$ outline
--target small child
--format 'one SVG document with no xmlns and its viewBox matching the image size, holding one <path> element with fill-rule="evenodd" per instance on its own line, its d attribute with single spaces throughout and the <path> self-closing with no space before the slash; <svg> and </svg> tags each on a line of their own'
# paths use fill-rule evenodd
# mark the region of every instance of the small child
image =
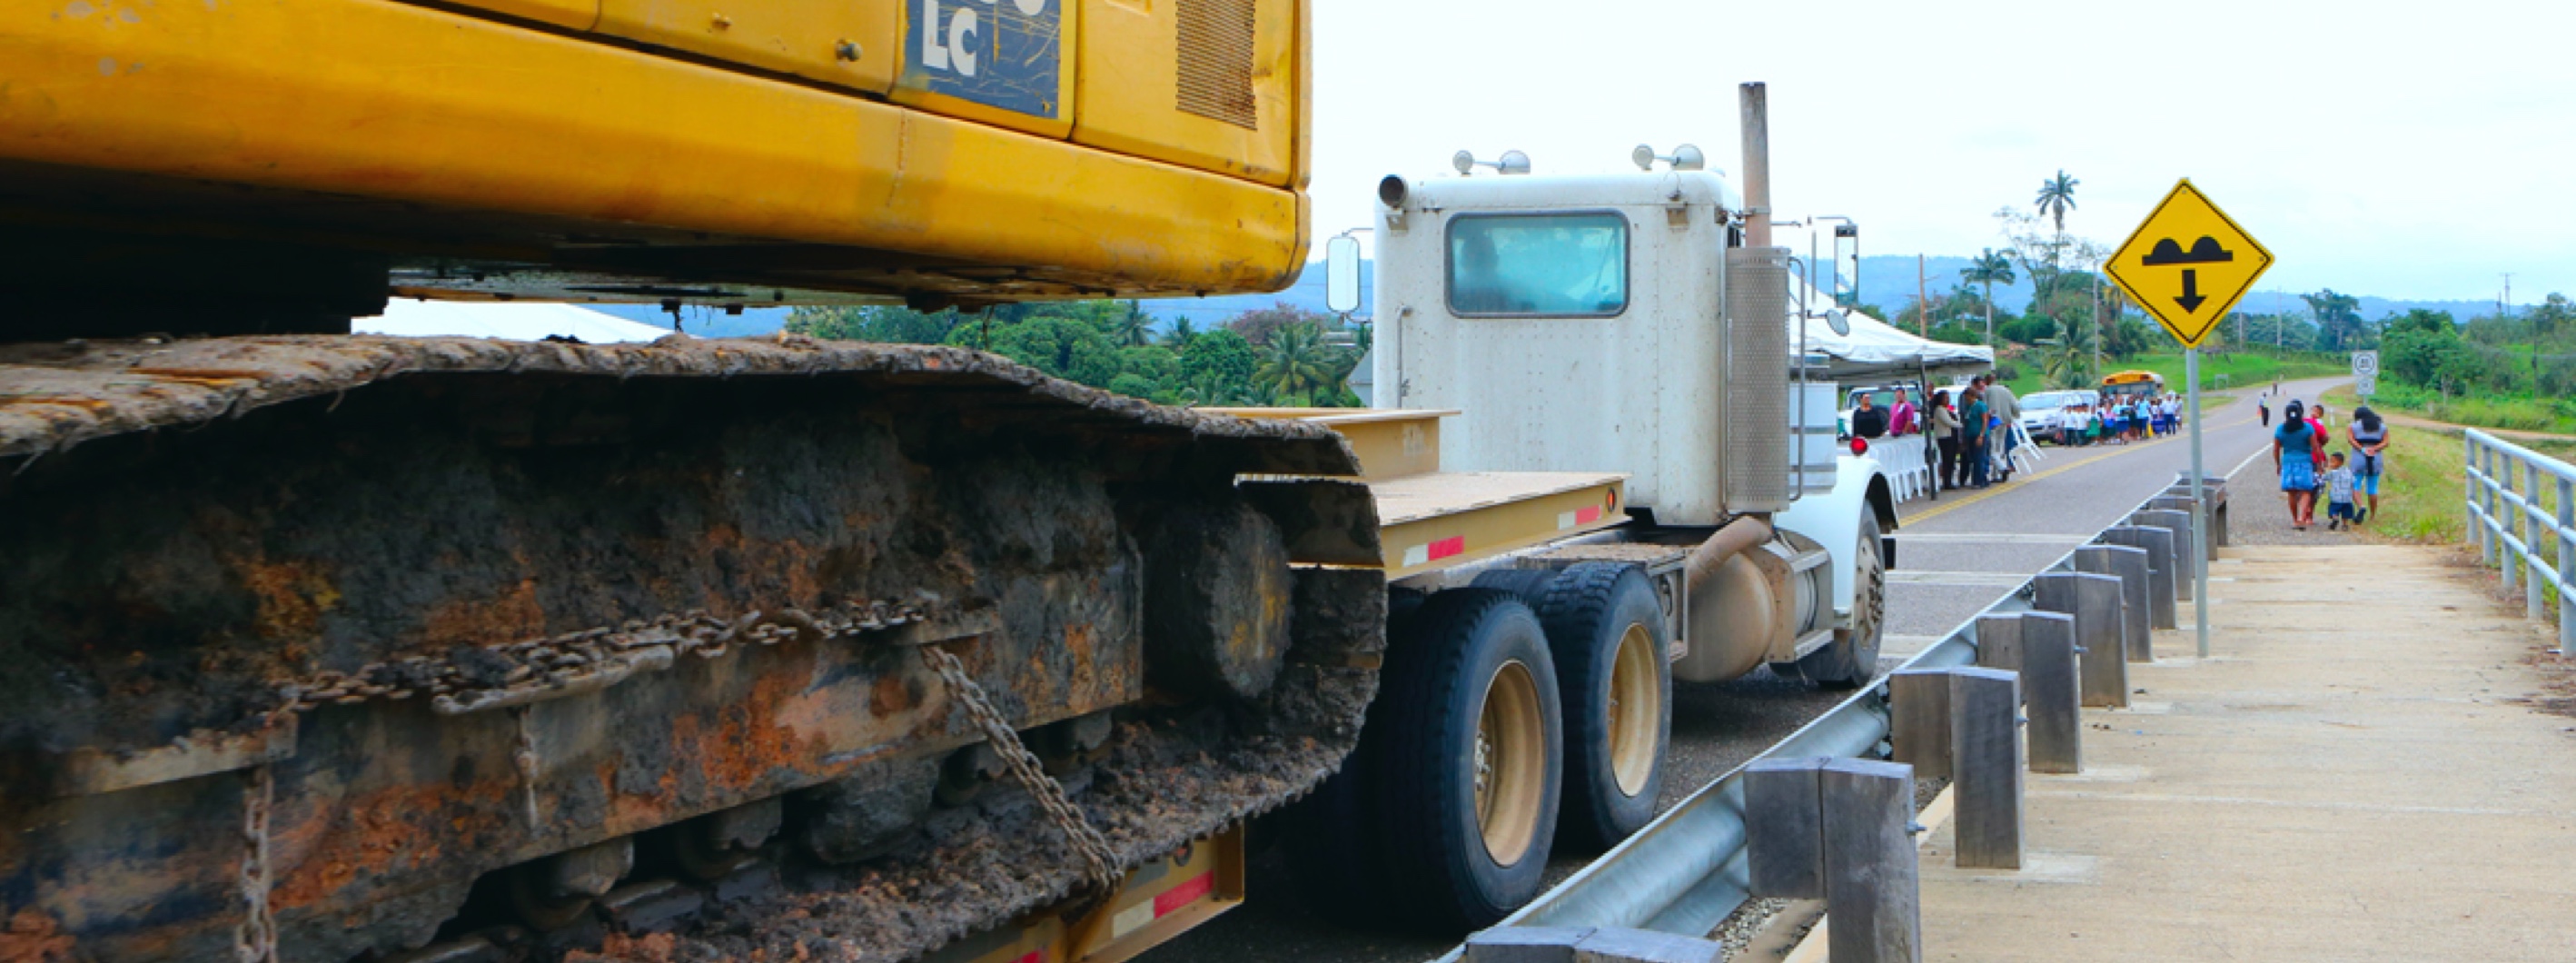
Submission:
<svg viewBox="0 0 2576 963">
<path fill-rule="evenodd" d="M 2329 492 L 2329 530 L 2347 527 L 2356 520 L 2354 497 L 2357 476 L 2346 466 L 2346 455 L 2340 451 L 2329 454 L 2329 469 L 2324 476 Z"/>
</svg>

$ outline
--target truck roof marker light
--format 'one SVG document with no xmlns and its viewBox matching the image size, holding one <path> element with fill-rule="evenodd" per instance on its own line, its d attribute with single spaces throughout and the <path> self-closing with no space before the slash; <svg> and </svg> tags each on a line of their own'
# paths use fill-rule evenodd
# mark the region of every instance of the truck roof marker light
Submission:
<svg viewBox="0 0 2576 963">
<path fill-rule="evenodd" d="M 1506 150 L 1497 161 L 1478 161 L 1470 151 L 1460 150 L 1452 156 L 1452 166 L 1463 176 L 1472 176 L 1475 167 L 1490 167 L 1505 175 L 1525 175 L 1531 173 L 1532 168 L 1529 156 L 1518 150 Z"/>
<path fill-rule="evenodd" d="M 1852 454 L 1856 456 L 1866 455 L 1869 445 L 1865 438 L 1855 437 L 1851 439 L 1850 446 Z"/>
<path fill-rule="evenodd" d="M 1679 144 L 1669 156 L 1659 154 L 1649 145 L 1641 144 L 1632 149 L 1631 159 L 1641 170 L 1652 172 L 1657 161 L 1666 162 L 1673 171 L 1698 171 L 1706 168 L 1705 154 L 1693 144 Z"/>
</svg>

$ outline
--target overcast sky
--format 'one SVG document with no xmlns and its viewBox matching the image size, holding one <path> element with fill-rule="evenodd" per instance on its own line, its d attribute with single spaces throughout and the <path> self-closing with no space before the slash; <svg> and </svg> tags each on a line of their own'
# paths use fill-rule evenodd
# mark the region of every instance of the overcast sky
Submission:
<svg viewBox="0 0 2576 963">
<path fill-rule="evenodd" d="M 2391 298 L 2493 298 L 2506 270 L 2519 303 L 2551 290 L 2576 292 L 2576 6 L 2552 0 L 2411 2 L 1893 3 L 1708 0 L 1316 0 L 1316 236 L 1370 223 L 1374 182 L 1384 174 L 1447 175 L 1451 152 L 1525 150 L 1541 174 L 1620 171 L 1633 145 L 1696 143 L 1725 171 L 1740 169 L 1735 84 L 1769 82 L 1775 207 L 1783 217 L 1841 213 L 1862 222 L 1864 254 L 1969 254 L 2000 243 L 1992 213 L 2001 206 L 2029 207 L 2041 181 L 2061 168 L 2080 181 L 2068 231 L 2116 245 L 2180 177 L 2188 176 L 2277 256 L 2258 289 L 2303 291 L 2323 287 Z"/>
</svg>

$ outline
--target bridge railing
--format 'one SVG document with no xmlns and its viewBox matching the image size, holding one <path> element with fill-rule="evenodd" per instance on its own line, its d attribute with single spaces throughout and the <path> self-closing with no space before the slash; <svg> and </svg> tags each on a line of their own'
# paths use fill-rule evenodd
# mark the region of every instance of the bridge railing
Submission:
<svg viewBox="0 0 2576 963">
<path fill-rule="evenodd" d="M 1617 926 L 1692 936 L 1706 935 L 1751 896 L 1743 779 L 1748 761 L 1695 791 L 1638 832 L 1504 920 L 1499 926 Z M 1889 673 L 1881 673 L 1874 681 L 1753 758 L 1819 756 L 1883 758 L 1891 730 Z M 1975 664 L 1982 618 L 2032 610 L 2038 575 L 2076 571 L 2072 547 L 2050 564 L 1898 666 L 1897 671 Z M 2112 525 L 2126 524 L 2175 490 L 2170 488 L 2144 500 Z M 1465 956 L 1462 944 L 1433 963 L 1460 963 Z M 2211 498 L 2224 502 L 2224 489 L 2212 478 Z M 2224 544 L 2222 532 L 2214 528 L 2210 536 Z M 2096 533 L 2093 543 L 2102 544 L 2108 534 Z"/>
<path fill-rule="evenodd" d="M 2497 566 L 2504 590 L 2523 589 L 2528 619 L 2544 618 L 2546 591 L 2554 586 L 2559 596 L 2558 635 L 2562 652 L 2576 652 L 2576 608 L 2565 603 L 2576 586 L 2569 578 L 2576 575 L 2576 466 L 2538 453 L 2476 429 L 2466 429 L 2465 436 L 2465 495 L 2468 537 L 2486 563 Z"/>
</svg>

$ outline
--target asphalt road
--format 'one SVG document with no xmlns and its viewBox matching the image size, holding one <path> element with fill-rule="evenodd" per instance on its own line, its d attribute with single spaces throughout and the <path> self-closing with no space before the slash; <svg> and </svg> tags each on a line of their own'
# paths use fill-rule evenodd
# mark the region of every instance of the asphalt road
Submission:
<svg viewBox="0 0 2576 963">
<path fill-rule="evenodd" d="M 1891 573 L 1888 633 L 1881 665 L 1890 665 L 1938 639 L 2167 484 L 2191 464 L 2186 434 L 2148 443 L 2068 449 L 2044 447 L 2045 461 L 2006 484 L 1902 505 L 1896 570 Z M 1278 851 L 1255 854 L 1245 905 L 1140 958 L 1148 963 L 1220 960 L 1230 963 L 1283 963 L 1324 960 L 1352 963 L 1410 963 L 1435 957 L 1456 944 L 1457 934 L 1393 933 L 1344 929 L 1301 906 Z M 1667 808 L 1704 783 L 1715 780 L 1840 700 L 1844 693 L 1822 692 L 1759 672 L 1742 680 L 1715 685 L 1676 684 L 1671 753 L 1661 805 Z M 2239 389 L 2233 402 L 2206 411 L 2205 465 L 2212 474 L 2227 474 L 2267 447 L 2269 434 L 2257 425 L 2252 391 Z M 2285 384 L 2287 396 L 2308 399 L 2340 378 Z M 1551 881 L 1573 873 L 1589 857 L 1567 856 L 1551 861 Z M 2273 504 L 2268 491 L 2248 491 L 2235 503 L 2258 509 Z"/>
<path fill-rule="evenodd" d="M 1944 493 L 1939 500 L 1919 500 L 1901 507 L 1896 570 L 1891 573 L 1887 656 L 1908 654 L 1939 639 L 2029 575 L 2039 571 L 2190 469 L 2188 431 L 2152 442 L 2075 448 L 2041 447 L 2046 459 L 2008 484 L 1981 491 Z M 2253 389 L 2238 389 L 2232 402 L 2204 410 L 2204 467 L 2210 474 L 2226 476 L 2269 449 L 2269 430 L 2258 424 Z M 2231 492 L 2231 515 L 2267 511 L 2278 502 L 2267 463 L 2247 468 Z M 2334 378 L 2285 383 L 2283 397 L 2311 401 L 2324 389 L 2349 379 Z"/>
</svg>

